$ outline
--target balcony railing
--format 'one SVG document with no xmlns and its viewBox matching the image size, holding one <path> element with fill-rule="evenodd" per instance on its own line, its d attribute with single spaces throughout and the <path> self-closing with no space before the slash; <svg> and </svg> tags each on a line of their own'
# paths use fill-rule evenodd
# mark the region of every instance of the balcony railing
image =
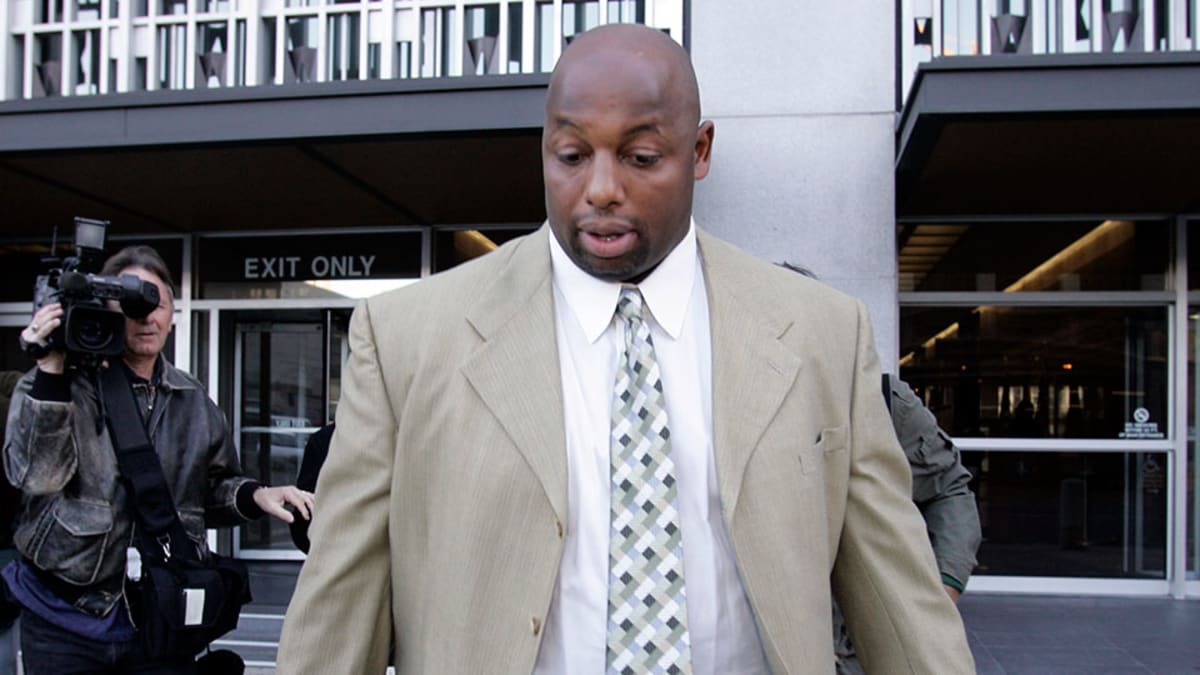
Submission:
<svg viewBox="0 0 1200 675">
<path fill-rule="evenodd" d="M 0 0 L 0 34 L 6 37 L 0 49 L 0 99 L 90 95 L 136 91 L 395 78 L 432 78 L 548 72 L 571 37 L 602 23 L 643 23 L 663 30 L 683 43 L 683 0 Z"/>
<path fill-rule="evenodd" d="M 938 58 L 1008 54 L 1052 54 L 1193 51 L 1200 48 L 1200 0 L 901 0 L 900 33 L 901 56 L 900 73 L 903 96 L 907 97 L 918 64 Z"/>
</svg>

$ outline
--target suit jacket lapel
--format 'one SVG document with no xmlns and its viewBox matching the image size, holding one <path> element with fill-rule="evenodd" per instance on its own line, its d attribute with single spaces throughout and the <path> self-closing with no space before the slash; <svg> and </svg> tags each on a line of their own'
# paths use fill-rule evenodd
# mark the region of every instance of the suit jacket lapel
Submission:
<svg viewBox="0 0 1200 675">
<path fill-rule="evenodd" d="M 796 330 L 790 317 L 783 316 L 770 306 L 771 289 L 762 280 L 761 269 L 753 270 L 745 254 L 702 232 L 698 232 L 710 311 L 713 369 L 712 386 L 714 451 L 722 503 L 728 525 L 740 495 L 745 469 L 760 439 L 792 387 L 801 368 L 802 359 L 780 341 L 789 329 Z"/>
<path fill-rule="evenodd" d="M 565 520 L 567 509 L 567 466 L 560 370 L 555 330 L 547 229 L 544 225 L 539 231 L 521 241 L 490 287 L 467 312 L 467 318 L 483 340 L 482 346 L 467 360 L 462 371 L 493 415 L 497 418 L 540 481 L 558 517 Z"/>
<path fill-rule="evenodd" d="M 462 371 L 490 411 L 501 423 L 542 484 L 558 518 L 567 518 L 567 471 L 560 371 L 555 329 L 547 230 L 545 226 L 522 241 L 496 276 L 494 283 L 467 312 L 467 319 L 484 340 L 481 346 L 467 361 Z M 800 357 L 781 343 L 781 337 L 793 327 L 791 318 L 779 315 L 769 304 L 770 287 L 758 288 L 752 280 L 762 278 L 747 265 L 745 254 L 701 231 L 698 235 L 710 309 L 713 363 L 713 421 L 714 451 L 724 512 L 733 514 L 740 492 L 745 468 L 762 435 L 792 387 L 803 363 Z"/>
</svg>

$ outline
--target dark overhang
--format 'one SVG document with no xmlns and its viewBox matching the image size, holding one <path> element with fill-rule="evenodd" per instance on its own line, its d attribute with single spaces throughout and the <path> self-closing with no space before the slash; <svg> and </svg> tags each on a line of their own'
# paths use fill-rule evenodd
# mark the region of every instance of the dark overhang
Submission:
<svg viewBox="0 0 1200 675">
<path fill-rule="evenodd" d="M 311 227 L 536 222 L 543 217 L 539 142 L 547 75 L 349 82 L 208 90 L 149 92 L 108 96 L 12 101 L 0 105 L 0 200 L 6 205 L 0 218 L 0 237 L 40 235 L 78 215 L 111 219 L 119 232 L 178 232 Z"/>
<path fill-rule="evenodd" d="M 920 66 L 898 124 L 896 170 L 899 217 L 1079 213 L 1176 213 L 1200 209 L 1200 53 L 967 57 L 939 59 Z"/>
</svg>

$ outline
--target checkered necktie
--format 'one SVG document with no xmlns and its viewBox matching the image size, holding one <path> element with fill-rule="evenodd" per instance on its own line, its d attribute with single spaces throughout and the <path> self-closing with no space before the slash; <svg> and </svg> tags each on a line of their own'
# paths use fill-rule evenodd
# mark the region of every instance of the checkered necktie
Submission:
<svg viewBox="0 0 1200 675">
<path fill-rule="evenodd" d="M 691 673 L 691 665 L 676 480 L 672 461 L 663 387 L 648 326 L 642 320 L 643 300 L 639 288 L 622 287 L 616 316 L 625 323 L 625 348 L 615 379 L 611 437 L 611 513 L 607 661 L 608 673 Z"/>
</svg>

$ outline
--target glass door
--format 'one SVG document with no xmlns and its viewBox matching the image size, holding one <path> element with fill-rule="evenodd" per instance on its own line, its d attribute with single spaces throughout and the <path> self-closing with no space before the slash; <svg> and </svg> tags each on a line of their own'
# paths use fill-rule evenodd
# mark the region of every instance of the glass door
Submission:
<svg viewBox="0 0 1200 675">
<path fill-rule="evenodd" d="M 234 322 L 234 429 L 245 473 L 271 486 L 295 483 L 307 438 L 332 418 L 339 387 L 341 366 L 348 351 L 346 334 L 349 312 L 345 310 L 327 310 L 315 313 L 308 309 L 289 319 L 283 311 L 268 320 L 248 316 Z M 235 539 L 235 549 L 241 558 L 302 559 L 302 554 L 294 548 L 287 525 L 268 516 L 241 527 Z"/>
</svg>

